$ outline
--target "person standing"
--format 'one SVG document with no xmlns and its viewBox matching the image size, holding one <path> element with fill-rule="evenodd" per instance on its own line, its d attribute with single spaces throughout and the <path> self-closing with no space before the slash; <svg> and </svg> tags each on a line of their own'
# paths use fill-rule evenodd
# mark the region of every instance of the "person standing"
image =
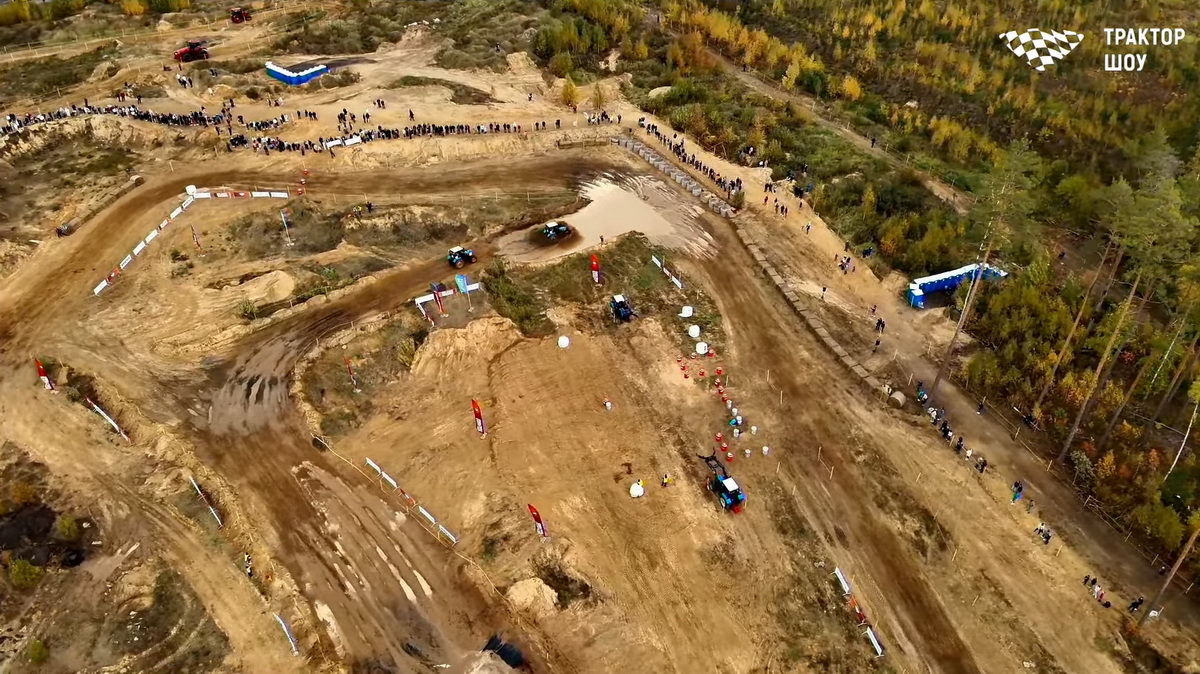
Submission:
<svg viewBox="0 0 1200 674">
<path fill-rule="evenodd" d="M 1145 599 L 1143 596 L 1139 596 L 1139 598 L 1131 603 L 1128 608 L 1128 611 L 1132 613 L 1136 613 L 1140 608 L 1145 601 Z"/>
</svg>

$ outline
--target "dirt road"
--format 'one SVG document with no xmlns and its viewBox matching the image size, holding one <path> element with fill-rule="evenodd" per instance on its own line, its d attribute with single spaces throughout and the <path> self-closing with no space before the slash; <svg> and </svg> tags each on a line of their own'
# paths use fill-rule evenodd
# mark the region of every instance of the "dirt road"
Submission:
<svg viewBox="0 0 1200 674">
<path fill-rule="evenodd" d="M 142 399 L 141 410 L 154 422 L 175 425 L 186 419 L 183 431 L 201 462 L 225 476 L 255 528 L 268 538 L 275 561 L 287 570 L 315 609 L 309 623 L 320 628 L 302 634 L 312 649 L 353 662 L 379 660 L 412 665 L 454 662 L 483 643 L 479 625 L 502 627 L 508 623 L 479 597 L 464 592 L 453 560 L 430 536 L 358 482 L 362 477 L 329 455 L 317 453 L 287 394 L 292 366 L 316 337 L 348 322 L 405 303 L 446 269 L 439 259 L 390 272 L 354 294 L 275 323 L 232 348 L 230 362 L 206 373 L 164 369 L 160 359 L 137 361 L 130 347 L 140 341 L 135 335 L 127 343 L 119 333 L 102 333 L 77 317 L 92 313 L 94 327 L 113 324 L 105 315 L 121 311 L 142 289 L 134 268 L 112 292 L 98 298 L 90 296 L 88 283 L 128 250 L 188 185 L 282 182 L 297 175 L 298 166 L 286 172 L 203 169 L 155 180 L 116 203 L 74 235 L 43 247 L 31 262 L 6 281 L 4 370 L 7 382 L 21 381 L 31 355 L 53 352 L 116 386 L 126 396 Z M 371 195 L 402 191 L 463 194 L 500 187 L 570 187 L 603 167 L 577 151 L 527 160 L 519 177 L 495 170 L 496 163 L 461 164 L 451 168 L 317 176 L 309 182 L 310 195 L 332 190 Z M 163 537 L 179 537 L 160 513 L 153 519 Z M 209 584 L 211 605 L 219 616 L 220 589 Z M 39 418 L 31 408 L 10 423 Z M 29 437 L 24 427 L 9 429 L 8 437 Z M 5 397 L 14 401 L 23 397 L 10 389 Z"/>
</svg>

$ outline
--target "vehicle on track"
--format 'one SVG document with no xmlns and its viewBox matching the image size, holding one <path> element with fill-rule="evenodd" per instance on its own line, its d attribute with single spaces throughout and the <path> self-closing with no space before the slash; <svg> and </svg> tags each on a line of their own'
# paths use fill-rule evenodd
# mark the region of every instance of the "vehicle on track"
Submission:
<svg viewBox="0 0 1200 674">
<path fill-rule="evenodd" d="M 477 262 L 477 257 L 474 251 L 457 246 L 449 249 L 447 256 L 447 261 L 454 269 L 461 269 L 467 264 Z"/>
</svg>

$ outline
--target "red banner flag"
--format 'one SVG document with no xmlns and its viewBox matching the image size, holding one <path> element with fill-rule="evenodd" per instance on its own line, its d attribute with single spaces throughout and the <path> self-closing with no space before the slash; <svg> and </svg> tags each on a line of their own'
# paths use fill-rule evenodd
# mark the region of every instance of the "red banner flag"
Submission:
<svg viewBox="0 0 1200 674">
<path fill-rule="evenodd" d="M 54 384 L 50 379 L 43 365 L 39 360 L 35 359 L 35 362 L 39 377 L 45 386 L 47 390 L 54 391 L 56 390 Z"/>
<path fill-rule="evenodd" d="M 357 392 L 359 388 L 356 376 L 353 369 L 352 365 L 348 357 L 344 355 L 344 360 L 347 367 L 351 382 L 354 389 Z"/>
<path fill-rule="evenodd" d="M 539 535 L 544 538 L 548 538 L 548 532 L 540 515 L 537 510 L 532 504 L 528 504 L 528 509 L 535 522 L 536 529 Z"/>
<path fill-rule="evenodd" d="M 591 271 L 593 280 L 598 286 L 600 283 L 600 268 L 598 259 L 596 255 L 591 255 Z"/>
<path fill-rule="evenodd" d="M 481 408 L 478 402 L 473 399 L 471 403 L 477 431 L 481 436 L 481 437 L 486 436 L 486 429 Z"/>
</svg>

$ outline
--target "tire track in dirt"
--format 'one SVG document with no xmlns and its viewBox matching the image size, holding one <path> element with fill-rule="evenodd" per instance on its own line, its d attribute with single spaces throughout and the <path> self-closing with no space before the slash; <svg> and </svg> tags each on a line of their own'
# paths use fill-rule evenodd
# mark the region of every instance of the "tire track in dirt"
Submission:
<svg viewBox="0 0 1200 674">
<path fill-rule="evenodd" d="M 293 364 L 317 336 L 363 316 L 399 307 L 447 271 L 439 259 L 394 270 L 334 301 L 318 304 L 245 337 L 225 364 L 209 371 L 208 382 L 181 392 L 177 374 L 136 372 L 180 412 L 212 404 L 211 420 L 193 419 L 184 429 L 200 459 L 223 474 L 230 485 L 241 493 L 259 530 L 280 541 L 274 554 L 295 578 L 309 601 L 329 607 L 349 660 L 390 661 L 411 668 L 436 660 L 443 662 L 477 648 L 490 629 L 520 634 L 500 609 L 493 609 L 472 589 L 464 589 L 444 550 L 413 523 L 384 526 L 397 514 L 374 493 L 344 479 L 345 467 L 312 449 L 305 425 L 287 395 Z M 122 302 L 126 291 L 120 286 L 97 300 L 88 291 L 92 275 L 102 276 L 141 236 L 148 222 L 180 195 L 186 185 L 231 186 L 289 182 L 299 175 L 299 163 L 293 171 L 197 170 L 154 180 L 112 204 L 71 238 L 58 241 L 41 252 L 40 264 L 28 264 L 4 282 L 8 301 L 0 311 L 0 331 L 6 342 L 4 364 L 13 376 L 25 365 L 26 354 L 53 332 L 54 343 L 72 343 L 96 354 L 122 348 L 120 335 L 90 335 L 78 325 L 91 302 Z M 516 174 L 511 160 L 464 163 L 455 166 L 314 176 L 308 182 L 310 194 L 318 197 L 323 189 L 369 194 L 400 192 L 465 195 L 481 190 L 544 186 L 567 187 L 609 164 L 587 158 L 582 152 L 567 152 L 527 159 Z M 312 635 L 328 647 L 333 636 Z M 481 259 L 486 260 L 490 250 L 480 247 Z"/>
<path fill-rule="evenodd" d="M 883 597 L 873 598 L 890 605 L 907 636 L 920 652 L 913 656 L 929 660 L 942 673 L 975 674 L 981 671 L 931 586 L 918 567 L 914 555 L 894 531 L 888 528 L 871 508 L 870 485 L 854 461 L 846 456 L 845 430 L 851 422 L 847 416 L 824 402 L 813 405 L 788 404 L 784 415 L 799 421 L 811 444 L 843 449 L 824 453 L 824 457 L 835 465 L 832 482 L 813 453 L 792 453 L 784 460 L 804 476 L 806 484 L 825 486 L 829 497 L 805 497 L 806 508 L 817 513 L 827 531 L 845 530 L 848 540 L 847 551 L 890 591 Z M 850 381 L 839 364 L 831 360 L 759 276 L 756 264 L 741 245 L 727 220 L 707 219 L 726 256 L 722 264 L 706 265 L 705 271 L 722 291 L 718 296 L 723 313 L 737 346 L 738 358 L 757 363 L 755 369 L 789 373 L 778 380 L 788 401 L 860 400 L 862 393 L 857 381 Z"/>
</svg>

